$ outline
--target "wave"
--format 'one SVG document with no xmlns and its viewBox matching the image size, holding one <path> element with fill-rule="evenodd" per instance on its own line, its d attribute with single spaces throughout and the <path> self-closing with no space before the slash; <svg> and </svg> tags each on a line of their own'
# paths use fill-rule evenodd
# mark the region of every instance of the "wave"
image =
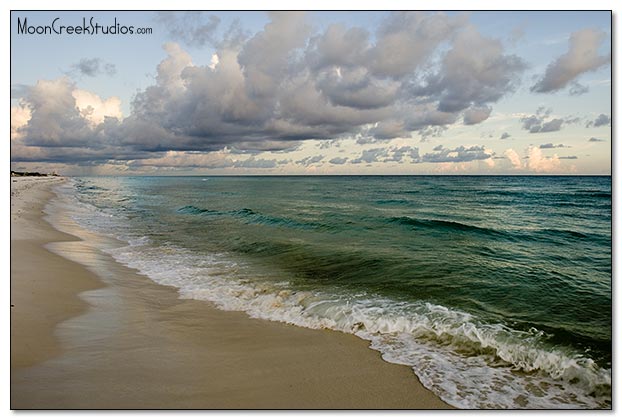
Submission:
<svg viewBox="0 0 622 420">
<path fill-rule="evenodd" d="M 194 215 L 206 213 L 209 214 L 220 214 L 222 213 L 214 210 L 212 210 L 199 208 L 192 205 L 188 205 L 182 207 L 177 210 L 178 213 L 185 214 L 192 214 Z"/>
<path fill-rule="evenodd" d="M 576 203 L 577 198 L 581 200 L 596 198 L 599 199 L 611 199 L 611 192 L 599 190 L 581 190 L 551 193 L 544 191 L 539 192 L 518 190 L 517 191 L 509 190 L 484 190 L 474 193 L 479 196 L 487 197 L 487 201 L 491 198 L 499 197 L 498 203 L 503 203 L 512 202 L 519 199 L 539 202 L 545 201 L 572 206 L 585 206 L 585 203 Z M 599 205 L 593 202 L 592 205 Z"/>
<path fill-rule="evenodd" d="M 410 205 L 412 202 L 410 200 L 402 199 L 381 199 L 374 201 L 377 203 L 375 204 L 384 205 Z"/>
<path fill-rule="evenodd" d="M 309 230 L 310 229 L 326 231 L 334 230 L 334 227 L 326 224 L 313 222 L 301 222 L 289 218 L 266 215 L 248 208 L 244 208 L 235 210 L 221 211 L 201 208 L 191 205 L 181 207 L 177 211 L 178 213 L 194 215 L 231 216 L 243 220 L 245 223 L 272 226 Z"/>
<path fill-rule="evenodd" d="M 444 231 L 450 231 L 471 232 L 488 235 L 501 236 L 506 236 L 503 232 L 493 229 L 480 227 L 473 225 L 465 224 L 457 222 L 431 219 L 418 219 L 405 216 L 393 217 L 387 219 L 388 223 L 407 227 L 433 229 Z"/>
<path fill-rule="evenodd" d="M 370 341 L 371 347 L 379 351 L 386 361 L 410 366 L 424 385 L 450 404 L 462 408 L 611 408 L 611 369 L 605 368 L 569 347 L 551 345 L 545 332 L 535 329 L 525 331 L 482 319 L 472 314 L 428 301 L 405 302 L 367 292 L 351 292 L 334 285 L 339 281 L 326 282 L 322 287 L 302 288 L 290 282 L 264 281 L 253 268 L 234 254 L 220 253 L 216 254 L 194 253 L 187 249 L 169 244 L 158 245 L 142 232 L 131 237 L 124 231 L 122 237 L 129 245 L 107 251 L 119 262 L 140 272 L 160 284 L 176 287 L 181 298 L 211 301 L 222 310 L 245 311 L 249 316 L 317 329 L 325 328 L 353 334 Z M 263 214 L 249 208 L 222 211 L 191 206 L 178 208 L 178 213 L 193 216 L 233 217 L 248 223 L 283 226 L 294 221 L 294 228 L 300 221 Z M 509 232 L 449 221 L 395 217 L 381 220 L 405 228 L 420 228 L 506 237 Z M 117 219 L 102 214 L 100 225 L 98 209 L 89 207 L 90 216 L 79 219 L 88 227 L 106 226 L 105 232 L 112 232 L 109 223 L 117 223 Z M 319 259 L 329 264 L 322 274 L 335 277 L 341 270 L 332 266 L 333 260 L 323 254 Z M 280 250 L 291 254 L 294 260 L 299 249 L 294 247 Z M 357 265 L 360 261 L 342 256 L 333 257 Z M 544 231 L 543 235 L 565 234 Z M 261 248 L 253 245 L 254 252 Z M 575 240 L 585 240 L 580 235 Z M 319 264 L 314 269 L 322 270 Z"/>
<path fill-rule="evenodd" d="M 109 190 L 103 187 L 92 185 L 88 185 L 85 183 L 79 183 L 81 184 L 77 184 L 77 188 L 84 191 L 107 191 Z"/>
<path fill-rule="evenodd" d="M 180 248 L 155 248 L 138 241 L 134 244 L 111 251 L 115 259 L 149 277 L 158 283 L 178 288 L 181 298 L 211 301 L 223 310 L 244 311 L 252 317 L 277 321 L 314 329 L 330 329 L 353 334 L 365 339 L 390 362 L 411 366 L 425 385 L 450 404 L 464 408 L 551 408 L 606 407 L 611 390 L 611 371 L 600 367 L 592 360 L 565 348 L 553 347 L 547 344 L 545 334 L 539 330 L 519 331 L 500 324 L 487 324 L 471 314 L 428 302 L 405 303 L 369 294 L 349 294 L 342 292 L 296 290 L 287 282 L 274 283 L 243 280 L 245 268 L 224 255 L 199 256 Z"/>
<path fill-rule="evenodd" d="M 399 217 L 392 217 L 388 219 L 389 223 L 412 228 L 418 228 L 449 232 L 456 232 L 471 233 L 507 239 L 514 241 L 526 240 L 531 241 L 547 241 L 557 243 L 564 241 L 578 242 L 583 241 L 596 242 L 606 244 L 611 242 L 611 236 L 594 233 L 585 233 L 567 229 L 552 229 L 548 228 L 529 230 L 499 230 L 451 221 L 428 219 L 418 219 L 405 216 Z"/>
<path fill-rule="evenodd" d="M 540 234 L 544 234 L 558 236 L 575 239 L 585 239 L 590 240 L 609 241 L 612 239 L 605 235 L 601 235 L 594 233 L 584 233 L 572 230 L 562 229 L 542 229 L 535 232 Z"/>
<path fill-rule="evenodd" d="M 611 199 L 611 195 L 612 196 L 610 192 L 593 192 L 588 194 L 590 197 L 601 198 Z"/>
</svg>

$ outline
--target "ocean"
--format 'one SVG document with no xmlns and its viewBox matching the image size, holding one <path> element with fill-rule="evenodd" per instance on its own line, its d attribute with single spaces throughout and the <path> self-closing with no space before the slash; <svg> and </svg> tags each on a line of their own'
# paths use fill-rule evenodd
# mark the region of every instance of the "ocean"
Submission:
<svg viewBox="0 0 622 420">
<path fill-rule="evenodd" d="M 449 404 L 462 408 L 611 408 L 612 336 L 612 210 L 610 177 L 494 176 L 363 176 L 199 177 L 77 177 L 57 189 L 64 209 L 82 227 L 121 240 L 119 247 L 101 250 L 157 283 L 177 287 L 181 299 L 207 300 L 224 310 L 245 311 L 250 316 L 316 329 L 325 328 L 353 334 L 369 341 L 387 362 L 409 365 L 423 384 Z"/>
</svg>

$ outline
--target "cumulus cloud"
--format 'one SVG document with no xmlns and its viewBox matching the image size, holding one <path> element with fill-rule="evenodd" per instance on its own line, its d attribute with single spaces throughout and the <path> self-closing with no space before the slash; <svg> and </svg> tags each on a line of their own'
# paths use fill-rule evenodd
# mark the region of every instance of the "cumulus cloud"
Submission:
<svg viewBox="0 0 622 420">
<path fill-rule="evenodd" d="M 337 157 L 332 159 L 331 160 L 330 158 L 329 163 L 337 165 L 341 165 L 346 163 L 348 160 L 348 158 L 344 157 Z"/>
<path fill-rule="evenodd" d="M 502 134 L 500 138 L 501 140 L 506 139 L 511 137 L 511 135 L 509 133 L 506 132 L 502 133 Z"/>
<path fill-rule="evenodd" d="M 544 156 L 540 148 L 533 146 L 529 146 L 527 153 L 527 168 L 528 168 L 536 172 L 552 172 L 559 171 L 561 165 L 559 157 L 556 154 L 551 157 Z"/>
<path fill-rule="evenodd" d="M 519 169 L 523 167 L 523 165 L 520 157 L 518 153 L 512 149 L 507 149 L 504 153 L 504 154 L 510 161 L 510 162 L 515 169 Z"/>
<path fill-rule="evenodd" d="M 550 108 L 546 109 L 540 106 L 534 115 L 521 118 L 522 128 L 532 133 L 540 133 L 560 131 L 564 120 L 560 118 L 548 119 L 552 112 Z"/>
<path fill-rule="evenodd" d="M 11 107 L 10 123 L 11 135 L 11 139 L 20 139 L 23 135 L 22 127 L 26 126 L 28 122 L 31 118 L 31 112 L 29 107 L 20 104 L 20 105 Z"/>
<path fill-rule="evenodd" d="M 543 132 L 541 133 L 559 131 L 561 128 L 563 121 L 562 119 L 554 119 L 543 123 L 539 131 L 537 132 Z M 531 127 L 530 132 L 536 132 Z"/>
<path fill-rule="evenodd" d="M 460 146 L 454 149 L 443 148 L 440 150 L 433 153 L 428 153 L 422 156 L 422 162 L 467 162 L 477 160 L 485 160 L 491 158 L 493 155 L 491 151 L 484 148 L 484 146 L 472 146 L 468 147 Z"/>
<path fill-rule="evenodd" d="M 204 12 L 194 11 L 188 11 L 183 13 L 175 12 L 159 12 L 156 19 L 159 23 L 165 27 L 168 32 L 169 37 L 173 40 L 182 42 L 189 46 L 203 46 L 210 43 L 216 43 L 216 32 L 220 23 L 220 18 L 213 15 L 208 15 Z"/>
<path fill-rule="evenodd" d="M 72 90 L 72 95 L 75 100 L 75 106 L 80 112 L 81 116 L 89 122 L 93 127 L 103 123 L 107 117 L 121 120 L 123 116 L 121 110 L 121 100 L 117 97 L 112 97 L 104 99 L 91 92 L 79 89 Z"/>
<path fill-rule="evenodd" d="M 544 149 L 561 148 L 565 148 L 570 147 L 563 144 L 559 144 L 547 143 L 539 146 L 540 149 Z"/>
<path fill-rule="evenodd" d="M 466 110 L 464 114 L 464 125 L 472 125 L 480 123 L 486 120 L 490 115 L 493 108 L 485 106 L 483 107 L 472 107 Z"/>
<path fill-rule="evenodd" d="M 32 115 L 18 130 L 24 146 L 47 148 L 75 147 L 91 148 L 83 156 L 132 156 L 137 153 L 192 152 L 218 151 L 226 147 L 248 152 L 287 150 L 306 140 L 337 140 L 345 138 L 365 138 L 376 141 L 410 137 L 415 131 L 424 139 L 439 135 L 450 125 L 462 119 L 465 124 L 476 124 L 487 119 L 495 102 L 513 91 L 526 64 L 519 58 L 506 53 L 501 42 L 480 34 L 464 16 L 452 17 L 441 13 L 403 12 L 390 14 L 373 35 L 365 28 L 334 25 L 315 33 L 303 12 L 274 12 L 263 29 L 251 36 L 237 36 L 234 41 L 223 42 L 228 35 L 215 39 L 220 30 L 218 19 L 199 13 L 184 15 L 168 13 L 159 17 L 174 39 L 192 46 L 211 44 L 216 48 L 209 65 L 201 66 L 194 63 L 189 53 L 176 43 L 164 44 L 165 56 L 157 67 L 153 83 L 134 95 L 129 116 L 122 116 L 117 98 L 101 98 L 76 86 L 67 78 L 40 82 L 23 90 L 23 105 Z M 80 68 L 84 74 L 106 71 L 100 59 L 87 59 Z M 50 151 L 48 156 L 59 156 L 60 150 Z M 394 158 L 394 151 L 385 158 Z"/>
<path fill-rule="evenodd" d="M 315 156 L 308 156 L 300 160 L 296 161 L 296 163 L 301 165 L 304 166 L 309 166 L 315 163 L 317 163 L 321 161 L 324 157 L 323 155 L 317 155 Z"/>
<path fill-rule="evenodd" d="M 376 79 L 371 76 L 367 69 L 361 68 L 350 69 L 345 67 L 330 71 L 319 73 L 316 86 L 330 102 L 333 105 L 361 109 L 371 109 L 380 108 L 391 105 L 395 100 L 400 84 L 394 81 Z"/>
<path fill-rule="evenodd" d="M 388 150 L 384 148 L 375 148 L 373 149 L 364 150 L 361 154 L 361 156 L 355 159 L 351 160 L 351 164 L 359 164 L 364 162 L 367 163 L 377 162 L 381 158 L 386 158 L 388 155 Z"/>
<path fill-rule="evenodd" d="M 581 118 L 579 117 L 575 117 L 569 116 L 565 118 L 564 117 L 563 122 L 566 124 L 575 124 L 580 122 L 581 120 Z"/>
<path fill-rule="evenodd" d="M 375 140 L 386 140 L 400 137 L 404 138 L 411 137 L 410 132 L 406 129 L 405 122 L 400 120 L 392 119 L 387 119 L 389 120 L 381 121 L 372 128 L 367 132 L 367 138 Z"/>
<path fill-rule="evenodd" d="M 406 157 L 410 158 L 410 163 L 418 163 L 420 160 L 419 149 L 416 147 L 406 146 L 398 147 L 392 146 L 392 147 L 368 149 L 363 151 L 359 157 L 350 161 L 353 164 L 380 162 L 403 162 Z"/>
<path fill-rule="evenodd" d="M 570 160 L 574 160 L 578 159 L 578 157 L 573 155 L 574 156 L 563 156 L 559 157 L 559 159 Z"/>
<path fill-rule="evenodd" d="M 411 162 L 417 163 L 420 159 L 419 150 L 417 147 L 406 146 L 402 146 L 402 147 L 390 149 L 393 153 L 391 157 L 387 158 L 385 161 L 390 162 L 388 161 L 402 162 L 405 157 L 410 158 Z"/>
<path fill-rule="evenodd" d="M 472 26 L 468 26 L 456 35 L 452 47 L 443 59 L 441 72 L 429 78 L 427 86 L 421 91 L 441 96 L 438 106 L 439 111 L 448 112 L 462 111 L 473 105 L 481 107 L 488 103 L 496 102 L 502 97 L 515 89 L 519 80 L 519 76 L 527 66 L 522 59 L 514 55 L 505 55 L 501 41 L 484 37 Z"/>
<path fill-rule="evenodd" d="M 595 120 L 587 122 L 586 127 L 596 127 L 605 126 L 610 124 L 611 120 L 609 116 L 604 114 L 600 114 Z"/>
<path fill-rule="evenodd" d="M 431 137 L 441 137 L 444 131 L 446 131 L 447 127 L 445 126 L 429 126 L 425 127 L 418 130 L 418 134 L 420 135 L 421 141 L 426 141 Z"/>
<path fill-rule="evenodd" d="M 592 29 L 584 29 L 571 34 L 569 42 L 569 48 L 567 52 L 548 65 L 544 74 L 536 84 L 531 89 L 532 92 L 546 93 L 558 91 L 564 88 L 571 82 L 581 75 L 587 72 L 594 71 L 605 65 L 609 64 L 611 60 L 611 53 L 604 55 L 599 55 L 598 50 L 600 45 L 605 38 L 606 34 L 600 31 Z"/>
<path fill-rule="evenodd" d="M 592 142 L 604 142 L 605 140 L 593 137 L 592 137 L 587 141 Z"/>
<path fill-rule="evenodd" d="M 232 167 L 239 168 L 243 168 L 262 169 L 273 168 L 277 166 L 277 159 L 269 159 L 255 158 L 254 156 L 244 160 L 240 161 L 236 161 Z"/>
<path fill-rule="evenodd" d="M 101 98 L 95 94 L 80 92 L 67 77 L 54 80 L 39 80 L 35 86 L 30 87 L 18 106 L 13 106 L 11 110 L 11 158 L 13 162 L 69 162 L 81 165 L 97 162 L 101 163 L 111 159 L 134 159 L 138 157 L 145 157 L 143 153 L 120 147 L 117 141 L 118 136 L 120 111 L 118 98 Z"/>
<path fill-rule="evenodd" d="M 527 130 L 531 133 L 552 132 L 560 130 L 562 125 L 563 121 L 562 119 L 553 119 L 549 121 L 543 122 L 542 120 L 532 116 L 520 120 L 523 122 L 523 128 Z"/>
<path fill-rule="evenodd" d="M 105 62 L 99 58 L 83 58 L 77 63 L 71 66 L 72 71 L 76 72 L 80 75 L 84 76 L 93 77 L 103 74 L 110 76 L 116 75 L 116 67 L 114 64 Z"/>
<path fill-rule="evenodd" d="M 325 141 L 321 141 L 317 143 L 317 147 L 321 150 L 324 149 L 328 149 L 334 146 L 338 148 L 340 144 L 339 141 L 335 140 L 327 140 Z"/>
<path fill-rule="evenodd" d="M 24 100 L 30 111 L 30 118 L 27 123 L 20 128 L 26 145 L 43 147 L 50 146 L 62 146 L 66 147 L 73 146 L 88 145 L 96 134 L 87 120 L 76 106 L 76 100 L 73 94 L 75 86 L 67 77 L 51 81 L 41 80 L 29 90 L 28 94 Z"/>
<path fill-rule="evenodd" d="M 370 50 L 370 68 L 373 73 L 381 77 L 390 77 L 398 79 L 410 74 L 428 58 L 439 44 L 452 36 L 457 29 L 463 25 L 462 18 L 452 18 L 442 14 L 427 14 L 420 12 L 411 12 L 409 13 L 393 13 L 382 24 L 377 35 L 378 39 L 375 46 Z"/>
<path fill-rule="evenodd" d="M 206 169 L 225 168 L 234 166 L 234 161 L 230 159 L 230 156 L 224 151 L 205 153 L 169 151 L 153 157 L 133 160 L 129 162 L 129 166 L 134 167 L 142 166 L 161 167 L 205 168 Z"/>
</svg>

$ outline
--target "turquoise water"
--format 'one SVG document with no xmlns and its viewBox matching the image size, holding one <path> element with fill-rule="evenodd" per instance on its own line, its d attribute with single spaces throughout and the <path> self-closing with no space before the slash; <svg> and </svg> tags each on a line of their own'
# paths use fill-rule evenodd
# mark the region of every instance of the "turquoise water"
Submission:
<svg viewBox="0 0 622 420">
<path fill-rule="evenodd" d="M 62 188 L 64 200 L 73 200 L 72 215 L 84 227 L 117 237 L 128 244 L 108 251 L 120 262 L 137 269 L 159 283 L 177 286 L 181 298 L 210 300 L 225 310 L 244 310 L 252 316 L 313 328 L 329 328 L 362 336 L 390 362 L 410 365 L 426 387 L 454 406 L 472 408 L 611 408 L 611 177 L 389 177 L 363 176 L 359 177 L 159 177 L 79 178 Z"/>
</svg>

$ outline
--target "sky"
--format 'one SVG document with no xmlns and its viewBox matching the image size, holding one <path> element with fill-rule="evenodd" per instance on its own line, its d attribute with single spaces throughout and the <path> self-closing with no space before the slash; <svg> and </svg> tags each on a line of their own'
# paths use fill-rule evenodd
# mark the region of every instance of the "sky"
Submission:
<svg viewBox="0 0 622 420">
<path fill-rule="evenodd" d="M 11 169 L 59 173 L 67 175 L 322 174 L 611 174 L 611 12 L 202 12 L 23 12 L 11 12 Z M 134 33 L 69 34 L 65 27 L 83 25 L 83 21 Z M 64 26 L 62 35 L 49 31 L 53 23 L 56 30 Z"/>
</svg>

